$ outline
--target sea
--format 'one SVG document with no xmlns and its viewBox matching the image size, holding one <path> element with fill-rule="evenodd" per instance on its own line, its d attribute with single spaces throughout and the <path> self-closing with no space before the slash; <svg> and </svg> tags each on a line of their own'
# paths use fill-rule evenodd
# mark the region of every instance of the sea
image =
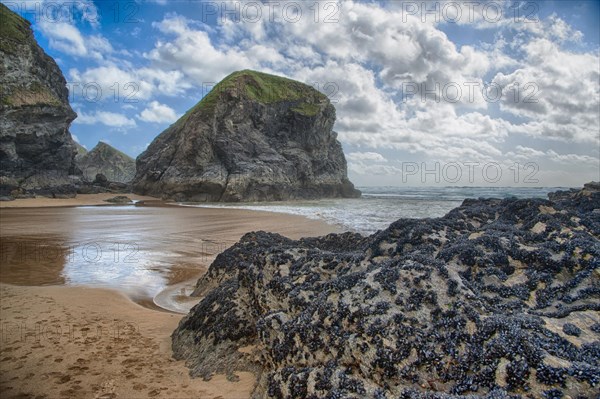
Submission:
<svg viewBox="0 0 600 399">
<path fill-rule="evenodd" d="M 301 215 L 311 219 L 319 219 L 347 231 L 353 231 L 367 235 L 386 228 L 393 222 L 401 218 L 433 218 L 443 216 L 468 198 L 547 198 L 547 194 L 559 190 L 570 190 L 564 187 L 387 187 L 356 187 L 362 191 L 362 197 L 355 199 L 327 199 L 300 201 L 223 204 L 181 204 L 187 206 L 243 209 Z"/>
</svg>

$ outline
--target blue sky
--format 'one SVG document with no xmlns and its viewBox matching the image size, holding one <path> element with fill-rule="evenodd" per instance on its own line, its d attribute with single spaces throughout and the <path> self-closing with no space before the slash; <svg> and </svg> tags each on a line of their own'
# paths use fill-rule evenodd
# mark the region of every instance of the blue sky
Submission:
<svg viewBox="0 0 600 399">
<path fill-rule="evenodd" d="M 599 7 L 596 1 L 482 1 L 477 5 L 459 1 L 403 2 L 362 2 L 340 1 L 301 2 L 219 1 L 1 1 L 31 21 L 39 44 L 58 62 L 68 82 L 73 107 L 79 115 L 70 130 L 78 141 L 90 150 L 100 139 L 135 157 L 161 132 L 198 101 L 212 85 L 233 71 L 248 68 L 284 75 L 311 84 L 329 95 L 337 108 L 336 128 L 348 159 L 350 179 L 359 185 L 487 185 L 578 186 L 590 180 L 600 180 L 600 108 Z"/>
</svg>

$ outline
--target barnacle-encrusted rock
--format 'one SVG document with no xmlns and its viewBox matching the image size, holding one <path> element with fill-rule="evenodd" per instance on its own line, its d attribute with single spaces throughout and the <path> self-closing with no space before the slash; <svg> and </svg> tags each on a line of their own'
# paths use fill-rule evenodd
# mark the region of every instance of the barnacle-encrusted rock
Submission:
<svg viewBox="0 0 600 399">
<path fill-rule="evenodd" d="M 470 396 L 478 397 L 587 398 L 597 397 L 600 380 L 600 216 L 600 186 L 591 184 L 578 191 L 553 193 L 552 199 L 490 199 L 468 200 L 442 218 L 418 220 L 402 219 L 370 237 L 347 233 L 294 241 L 273 233 L 257 232 L 246 234 L 238 243 L 218 256 L 205 276 L 199 280 L 194 294 L 204 298 L 181 322 L 172 336 L 175 358 L 186 359 L 193 375 L 210 377 L 211 373 L 223 372 L 233 376 L 236 370 L 257 371 L 258 381 L 253 397 L 294 398 L 440 398 Z"/>
</svg>

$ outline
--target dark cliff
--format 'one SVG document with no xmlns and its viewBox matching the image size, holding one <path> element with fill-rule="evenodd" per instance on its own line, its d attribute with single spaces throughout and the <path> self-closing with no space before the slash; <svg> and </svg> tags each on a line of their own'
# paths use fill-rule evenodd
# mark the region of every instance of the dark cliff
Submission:
<svg viewBox="0 0 600 399">
<path fill-rule="evenodd" d="M 98 173 L 105 176 L 109 181 L 123 183 L 131 182 L 135 174 L 135 160 L 122 152 L 103 142 L 99 142 L 91 151 L 82 154 L 77 157 L 77 165 L 82 172 L 84 178 L 88 181 L 93 181 Z"/>
<path fill-rule="evenodd" d="M 157 137 L 137 160 L 137 173 L 132 185 L 137 193 L 189 201 L 255 201 L 301 199 L 327 197 L 355 197 L 361 195 L 347 178 L 346 161 L 340 144 L 332 130 L 335 119 L 335 109 L 324 95 L 307 85 L 288 79 L 252 71 L 240 71 L 232 74 L 222 81 L 182 118 Z"/>
<path fill-rule="evenodd" d="M 15 197 L 36 194 L 51 196 L 73 196 L 76 190 L 71 177 L 79 173 L 75 165 L 76 147 L 68 129 L 76 114 L 69 105 L 66 81 L 55 61 L 43 51 L 34 38 L 29 22 L 11 11 L 0 3 L 0 84 L 2 88 L 0 95 L 0 197 Z"/>
</svg>

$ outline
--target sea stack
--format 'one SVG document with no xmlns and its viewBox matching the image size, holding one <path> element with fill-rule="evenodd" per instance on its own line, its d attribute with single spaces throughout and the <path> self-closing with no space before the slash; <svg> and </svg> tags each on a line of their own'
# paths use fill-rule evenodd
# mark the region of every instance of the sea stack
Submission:
<svg viewBox="0 0 600 399">
<path fill-rule="evenodd" d="M 131 181 L 135 174 L 135 160 L 127 155 L 108 144 L 100 141 L 92 150 L 77 157 L 77 165 L 82 172 L 84 178 L 88 181 L 93 181 L 98 173 L 105 176 L 109 181 L 123 183 L 127 183 Z"/>
<path fill-rule="evenodd" d="M 75 165 L 76 147 L 68 128 L 77 115 L 69 105 L 66 81 L 55 61 L 43 51 L 36 41 L 28 21 L 13 12 L 5 6 L 0 4 L 0 112 L 0 196 L 4 199 L 35 195 L 41 195 L 53 197 L 69 197 L 75 195 L 76 189 L 71 176 L 79 173 Z"/>
<path fill-rule="evenodd" d="M 335 121 L 335 109 L 326 96 L 308 85 L 285 78 L 247 70 L 233 73 L 220 82 L 194 107 L 175 123 L 158 136 L 136 160 L 137 171 L 133 183 L 135 193 L 183 201 L 222 201 L 227 202 L 250 201 L 269 201 L 334 197 L 358 197 L 360 193 L 347 178 L 347 166 L 341 145 L 332 129 Z"/>
</svg>

